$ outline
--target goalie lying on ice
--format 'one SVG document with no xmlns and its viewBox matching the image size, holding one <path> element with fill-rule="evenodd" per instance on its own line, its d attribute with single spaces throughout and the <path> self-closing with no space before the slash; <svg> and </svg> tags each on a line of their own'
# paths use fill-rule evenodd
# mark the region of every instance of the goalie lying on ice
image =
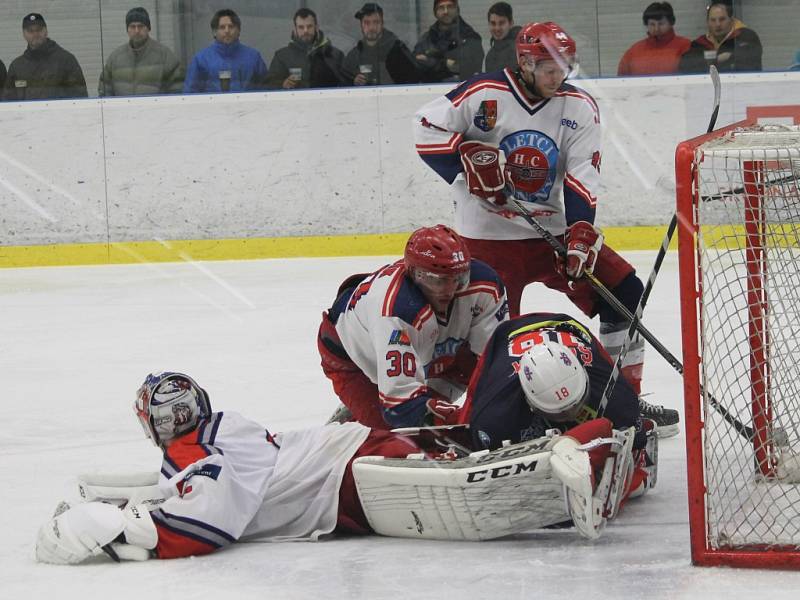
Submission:
<svg viewBox="0 0 800 600">
<path fill-rule="evenodd" d="M 84 476 L 80 484 L 82 501 L 70 506 L 62 502 L 56 513 L 39 531 L 36 547 L 37 560 L 58 564 L 76 564 L 105 552 L 115 559 L 171 558 L 209 553 L 238 540 L 315 540 L 334 531 L 457 540 L 482 540 L 522 532 L 573 518 L 578 532 L 591 539 L 598 536 L 606 520 L 615 516 L 631 469 L 632 429 L 615 433 L 605 418 L 587 422 L 567 432 L 454 459 L 423 450 L 416 437 L 369 429 L 357 423 L 335 424 L 272 435 L 260 425 L 232 412 L 212 412 L 208 395 L 190 376 L 174 372 L 149 375 L 137 394 L 135 409 L 148 437 L 164 451 L 160 475 Z"/>
</svg>

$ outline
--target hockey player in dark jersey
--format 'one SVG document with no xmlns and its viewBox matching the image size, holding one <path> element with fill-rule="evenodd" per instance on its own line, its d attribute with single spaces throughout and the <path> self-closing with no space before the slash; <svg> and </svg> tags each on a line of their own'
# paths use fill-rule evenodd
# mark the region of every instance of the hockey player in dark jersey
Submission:
<svg viewBox="0 0 800 600">
<path fill-rule="evenodd" d="M 656 452 L 655 423 L 641 418 L 637 394 L 622 373 L 605 407 L 603 394 L 614 364 L 606 350 L 595 336 L 582 324 L 566 314 L 530 313 L 499 324 L 487 345 L 470 382 L 464 407 L 460 415 L 461 423 L 469 423 L 473 447 L 494 449 L 506 442 L 516 443 L 540 437 L 553 428 L 562 432 L 583 422 L 605 416 L 618 431 L 634 426 L 636 433 L 633 444 L 639 472 L 634 483 L 638 485 L 644 479 L 650 488 L 655 481 L 655 459 Z"/>
</svg>

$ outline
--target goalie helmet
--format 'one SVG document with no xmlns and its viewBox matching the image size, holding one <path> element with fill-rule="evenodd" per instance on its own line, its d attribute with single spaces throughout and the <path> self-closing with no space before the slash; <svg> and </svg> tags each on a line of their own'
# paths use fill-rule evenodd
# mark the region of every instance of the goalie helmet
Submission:
<svg viewBox="0 0 800 600">
<path fill-rule="evenodd" d="M 558 421 L 569 421 L 576 417 L 589 395 L 589 381 L 585 370 L 580 361 L 567 346 L 554 341 L 545 341 L 531 347 L 523 353 L 519 361 L 518 377 L 528 403 L 532 410 L 551 420 Z"/>
<path fill-rule="evenodd" d="M 147 437 L 157 446 L 163 446 L 167 442 L 194 429 L 201 418 L 207 418 L 212 414 L 208 394 L 190 377 L 181 373 L 161 372 L 148 375 L 138 391 L 134 409 Z"/>
<path fill-rule="evenodd" d="M 404 263 L 407 271 L 415 283 L 422 284 L 423 289 L 454 286 L 453 291 L 465 288 L 469 282 L 471 265 L 469 249 L 457 233 L 447 226 L 439 224 L 432 227 L 423 227 L 413 232 L 406 245 L 404 255 Z"/>
<path fill-rule="evenodd" d="M 533 69 L 539 63 L 546 60 L 554 60 L 563 70 L 566 77 L 573 75 L 577 68 L 576 57 L 576 43 L 559 25 L 553 22 L 539 22 L 526 24 L 518 33 L 515 44 L 517 61 L 521 69 L 529 68 Z"/>
</svg>

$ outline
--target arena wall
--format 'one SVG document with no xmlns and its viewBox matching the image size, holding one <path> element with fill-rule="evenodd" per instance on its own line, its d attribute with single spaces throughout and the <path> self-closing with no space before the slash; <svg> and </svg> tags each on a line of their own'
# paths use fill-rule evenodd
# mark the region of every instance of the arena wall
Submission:
<svg viewBox="0 0 800 600">
<path fill-rule="evenodd" d="M 394 253 L 408 231 L 425 224 L 452 221 L 450 189 L 416 156 L 411 125 L 416 108 L 449 89 L 449 85 L 435 85 L 241 94 L 99 99 L 0 105 L 0 266 L 175 260 L 187 257 L 208 259 Z M 706 131 L 712 100 L 712 86 L 707 75 L 626 79 L 587 79 L 579 82 L 599 103 L 604 126 L 603 185 L 599 198 L 597 223 L 607 229 L 618 247 L 656 247 L 674 210 L 674 148 L 679 141 Z M 795 103 L 800 94 L 800 72 L 724 75 L 719 126 L 744 118 L 748 107 Z"/>
</svg>

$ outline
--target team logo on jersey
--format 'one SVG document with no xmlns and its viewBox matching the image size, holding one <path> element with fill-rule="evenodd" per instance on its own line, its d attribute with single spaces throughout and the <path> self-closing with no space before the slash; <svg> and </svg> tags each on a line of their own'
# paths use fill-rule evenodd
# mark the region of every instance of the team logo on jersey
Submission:
<svg viewBox="0 0 800 600">
<path fill-rule="evenodd" d="M 474 125 L 483 131 L 487 132 L 493 129 L 496 125 L 498 109 L 497 108 L 497 100 L 487 100 L 481 102 L 480 106 L 473 119 Z"/>
<path fill-rule="evenodd" d="M 389 341 L 389 345 L 401 345 L 410 346 L 411 344 L 410 339 L 407 333 L 403 330 L 394 330 L 390 335 Z"/>
<path fill-rule="evenodd" d="M 515 198 L 521 201 L 547 203 L 556 178 L 556 171 L 559 155 L 557 144 L 548 136 L 540 131 L 525 130 L 516 132 L 504 138 L 499 145 L 506 157 L 505 174 L 508 189 Z"/>
</svg>

